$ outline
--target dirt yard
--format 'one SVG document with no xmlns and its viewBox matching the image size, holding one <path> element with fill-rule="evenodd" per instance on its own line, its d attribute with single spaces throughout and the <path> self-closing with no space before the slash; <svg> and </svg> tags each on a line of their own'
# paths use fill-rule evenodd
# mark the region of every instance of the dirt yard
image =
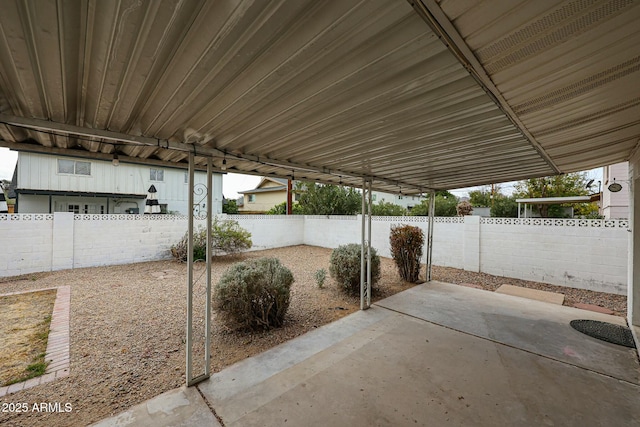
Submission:
<svg viewBox="0 0 640 427">
<path fill-rule="evenodd" d="M 30 405 L 37 402 L 70 403 L 73 409 L 71 413 L 38 413 L 14 414 L 0 413 L 0 425 L 19 426 L 83 426 L 123 411 L 134 405 L 185 383 L 186 265 L 172 261 L 163 261 L 137 264 L 80 269 L 38 274 L 0 281 L 0 293 L 39 289 L 65 285 L 71 286 L 71 349 L 70 376 L 1 398 L 0 402 L 26 402 Z M 324 289 L 318 288 L 313 274 L 320 268 L 329 269 L 330 249 L 306 246 L 298 246 L 248 253 L 233 259 L 218 258 L 213 265 L 213 283 L 217 281 L 227 267 L 238 260 L 263 256 L 276 257 L 293 272 L 295 282 L 292 287 L 292 299 L 284 327 L 269 332 L 237 333 L 228 330 L 214 320 L 212 335 L 212 368 L 216 371 L 353 312 L 359 308 L 359 299 L 346 297 L 337 290 L 335 283 L 328 277 Z M 455 283 L 475 283 L 487 289 L 506 283 L 529 287 L 550 286 L 452 269 L 434 267 L 434 279 Z M 376 299 L 384 298 L 414 285 L 400 281 L 392 260 L 383 258 L 381 265 L 382 275 Z M 617 296 L 579 291 L 580 296 L 589 302 L 615 305 L 617 311 L 627 311 Z M 201 307 L 204 301 L 202 282 L 204 264 L 197 265 L 196 278 L 202 279 L 196 290 L 195 306 Z"/>
<path fill-rule="evenodd" d="M 36 274 L 0 282 L 0 293 L 69 285 L 71 289 L 70 376 L 65 378 L 0 398 L 0 402 L 47 402 L 72 403 L 72 413 L 37 413 L 15 414 L 0 413 L 0 425 L 31 426 L 83 426 L 120 412 L 134 405 L 185 383 L 186 265 L 172 261 L 91 268 Z M 295 281 L 292 287 L 292 296 L 284 327 L 268 332 L 233 332 L 214 321 L 212 332 L 212 367 L 214 372 L 346 315 L 359 309 L 359 299 L 344 296 L 328 276 L 323 290 L 318 288 L 314 276 L 318 269 L 329 269 L 330 249 L 305 246 L 299 246 L 247 253 L 232 259 L 217 258 L 213 266 L 213 284 L 227 267 L 239 260 L 263 256 L 276 257 L 293 272 Z M 399 281 L 392 260 L 382 259 L 379 290 L 374 299 L 384 298 L 414 285 Z M 195 277 L 200 279 L 195 294 L 202 294 L 204 264 L 197 264 Z M 204 298 L 196 297 L 194 303 L 198 307 L 203 306 Z"/>
</svg>

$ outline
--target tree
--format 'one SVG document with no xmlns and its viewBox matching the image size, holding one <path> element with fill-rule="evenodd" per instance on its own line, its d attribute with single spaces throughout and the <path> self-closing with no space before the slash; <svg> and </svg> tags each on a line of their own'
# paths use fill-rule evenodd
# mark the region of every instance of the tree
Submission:
<svg viewBox="0 0 640 427">
<path fill-rule="evenodd" d="M 469 201 L 473 207 L 491 207 L 491 193 L 490 188 L 484 187 L 480 189 L 474 190 L 469 192 Z"/>
<path fill-rule="evenodd" d="M 587 195 L 589 190 L 586 188 L 587 180 L 587 174 L 582 172 L 547 177 L 537 178 L 516 182 L 514 196 L 517 198 L 534 198 L 563 197 Z M 558 217 L 562 216 L 562 210 L 560 205 L 534 204 L 541 217 Z"/>
<path fill-rule="evenodd" d="M 347 188 L 340 186 L 325 184 L 319 184 L 312 182 L 304 182 L 296 184 L 296 188 L 300 195 L 299 204 L 301 213 L 305 215 L 351 215 L 360 213 L 361 209 L 362 199 L 361 193 L 352 188 Z"/>
<path fill-rule="evenodd" d="M 457 197 L 448 191 L 443 190 L 441 191 L 437 191 L 435 197 L 435 207 L 434 216 L 449 217 L 457 216 L 456 208 L 458 201 Z M 410 212 L 410 215 L 419 216 L 423 216 L 428 215 L 429 198 L 429 194 L 421 203 L 413 207 Z"/>
<path fill-rule="evenodd" d="M 238 209 L 236 200 L 230 199 L 225 199 L 223 202 L 222 211 L 223 213 L 230 214 L 238 214 Z"/>
<path fill-rule="evenodd" d="M 518 212 L 517 211 L 518 207 L 514 197 L 498 194 L 495 198 L 490 213 L 491 217 L 510 218 L 514 218 L 518 216 Z"/>
<path fill-rule="evenodd" d="M 275 206 L 265 213 L 265 214 L 272 215 L 286 215 L 287 213 L 287 202 L 285 201 Z M 297 215 L 297 214 L 301 214 L 301 208 L 298 203 L 293 203 L 292 208 L 292 214 Z"/>
<path fill-rule="evenodd" d="M 381 201 L 377 204 L 372 204 L 372 215 L 377 216 L 403 216 L 407 215 L 407 211 L 404 207 L 388 202 Z"/>
<path fill-rule="evenodd" d="M 491 207 L 490 213 L 491 217 L 517 217 L 517 204 L 514 197 L 503 194 L 499 185 L 494 186 L 493 199 L 491 196 L 491 187 L 488 186 L 475 190 L 469 192 L 470 202 L 473 207 Z"/>
<path fill-rule="evenodd" d="M 574 217 L 581 217 L 589 219 L 602 219 L 605 217 L 600 214 L 598 206 L 594 203 L 580 203 L 574 205 Z"/>
</svg>

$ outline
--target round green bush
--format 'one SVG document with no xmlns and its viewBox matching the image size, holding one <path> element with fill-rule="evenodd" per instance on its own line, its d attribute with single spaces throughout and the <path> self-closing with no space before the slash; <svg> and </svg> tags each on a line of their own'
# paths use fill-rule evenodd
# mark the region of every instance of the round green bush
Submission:
<svg viewBox="0 0 640 427">
<path fill-rule="evenodd" d="M 241 227 L 237 221 L 231 220 L 219 220 L 215 218 L 212 223 L 211 236 L 212 254 L 215 255 L 225 254 L 232 255 L 248 249 L 252 247 L 251 233 Z M 207 235 L 205 227 L 200 226 L 193 234 L 193 261 L 206 260 Z M 171 247 L 171 254 L 178 260 L 186 263 L 188 255 L 188 231 L 178 243 Z"/>
<path fill-rule="evenodd" d="M 330 274 L 333 279 L 337 281 L 340 288 L 347 293 L 353 295 L 359 295 L 360 291 L 361 253 L 361 245 L 357 244 L 347 244 L 334 249 L 330 258 Z M 371 248 L 371 282 L 372 289 L 378 283 L 380 276 L 380 259 L 375 249 Z M 365 275 L 366 273 L 366 259 L 365 261 Z"/>
<path fill-rule="evenodd" d="M 260 258 L 233 264 L 223 275 L 215 289 L 213 298 L 214 306 L 220 313 L 223 321 L 232 326 L 249 329 L 267 329 L 282 326 L 290 301 L 290 288 L 294 280 L 293 276 L 290 270 L 281 264 L 279 260 L 274 258 Z"/>
</svg>

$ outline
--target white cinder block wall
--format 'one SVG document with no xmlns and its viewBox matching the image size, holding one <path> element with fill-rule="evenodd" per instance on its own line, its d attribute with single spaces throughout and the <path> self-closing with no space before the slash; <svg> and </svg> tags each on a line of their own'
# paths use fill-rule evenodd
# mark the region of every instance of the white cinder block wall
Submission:
<svg viewBox="0 0 640 427">
<path fill-rule="evenodd" d="M 183 237 L 187 229 L 187 216 L 150 216 L 121 214 L 123 215 L 76 215 L 75 226 L 70 235 L 73 240 L 74 254 L 74 268 L 132 263 L 166 259 L 170 257 L 170 248 Z M 195 220 L 194 229 L 205 225 L 205 221 Z M 63 214 L 70 215 L 73 219 L 74 214 Z"/>
<path fill-rule="evenodd" d="M 434 230 L 434 264 L 504 276 L 579 288 L 622 294 L 627 292 L 628 238 L 628 221 L 559 219 L 512 219 L 466 217 L 462 218 L 436 218 Z M 69 213 L 49 214 L 0 214 L 0 246 L 10 249 L 0 259 L 0 276 L 13 276 L 32 272 L 138 262 L 170 258 L 170 246 L 180 240 L 187 228 L 187 218 L 182 216 L 104 215 L 76 215 Z M 268 216 L 229 216 L 252 234 L 253 250 L 257 250 L 303 244 L 332 248 L 349 243 L 361 243 L 361 216 Z M 427 235 L 427 217 L 374 217 L 372 224 L 372 244 L 381 256 L 390 257 L 389 232 L 394 224 L 408 224 L 421 227 Z M 204 221 L 196 221 L 196 226 L 204 226 Z"/>
<path fill-rule="evenodd" d="M 18 215 L 0 214 L 0 246 L 2 250 L 2 256 L 0 256 L 0 277 L 12 276 L 36 272 L 50 271 L 52 265 L 53 229 L 53 215 L 49 214 Z"/>
<path fill-rule="evenodd" d="M 304 244 L 304 217 L 296 215 L 291 216 L 281 215 L 224 215 L 220 218 L 229 218 L 237 221 L 241 227 L 251 232 L 252 246 L 251 250 L 257 250 L 299 245 Z"/>
<path fill-rule="evenodd" d="M 585 220 L 522 219 L 518 220 L 512 219 L 483 218 L 480 233 L 480 270 L 490 274 L 527 280 L 539 281 L 558 285 L 626 295 L 628 238 L 627 221 Z"/>
<path fill-rule="evenodd" d="M 330 217 L 324 216 L 306 216 L 304 223 L 304 241 L 307 245 L 331 248 L 335 248 L 341 245 L 352 243 L 360 243 L 361 239 L 360 235 L 361 223 L 356 216 L 334 216 Z"/>
<path fill-rule="evenodd" d="M 330 248 L 349 243 L 361 243 L 361 216 L 338 216 L 334 217 L 318 216 L 306 216 L 304 226 L 304 244 Z M 434 264 L 438 265 L 459 268 L 464 268 L 462 249 L 464 229 L 462 218 L 435 218 L 434 236 Z M 426 217 L 373 217 L 372 224 L 372 245 L 382 257 L 391 257 L 389 235 L 392 226 L 404 224 L 420 227 L 427 237 L 428 222 Z"/>
</svg>

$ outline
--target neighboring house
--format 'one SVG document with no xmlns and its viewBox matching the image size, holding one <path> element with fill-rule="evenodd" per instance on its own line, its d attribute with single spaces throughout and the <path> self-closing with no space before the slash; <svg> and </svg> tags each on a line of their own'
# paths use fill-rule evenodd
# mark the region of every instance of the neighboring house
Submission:
<svg viewBox="0 0 640 427">
<path fill-rule="evenodd" d="M 409 210 L 410 210 L 415 206 L 420 204 L 426 197 L 415 195 L 397 195 L 375 191 L 372 191 L 372 201 L 374 205 L 381 202 L 386 202 L 401 206 Z"/>
<path fill-rule="evenodd" d="M 629 186 L 628 182 L 629 168 L 628 162 L 624 162 L 608 166 L 603 168 L 603 179 L 604 183 L 602 191 L 601 214 L 607 219 L 629 219 Z M 617 192 L 610 192 L 609 187 L 614 181 L 622 186 L 621 190 Z"/>
<path fill-rule="evenodd" d="M 16 196 L 16 213 L 41 213 L 68 212 L 94 214 L 121 213 L 144 214 L 145 203 L 151 184 L 158 190 L 156 194 L 162 213 L 188 214 L 188 175 L 186 169 L 120 162 L 118 166 L 109 161 L 24 152 L 19 152 L 18 159 L 11 187 Z M 222 213 L 222 174 L 213 174 L 213 214 Z M 194 183 L 206 185 L 206 172 L 196 171 Z"/>
<path fill-rule="evenodd" d="M 275 206 L 287 201 L 287 188 L 288 180 L 280 178 L 263 177 L 255 189 L 237 192 L 243 195 L 243 203 L 238 205 L 239 212 L 245 214 L 260 214 L 268 211 Z M 294 201 L 299 200 L 299 194 L 296 193 L 292 196 Z M 296 187 L 294 182 L 291 187 Z"/>
<path fill-rule="evenodd" d="M 238 192 L 243 195 L 242 204 L 238 202 L 239 212 L 247 214 L 251 213 L 255 214 L 264 213 L 279 204 L 286 202 L 287 198 L 287 179 L 264 177 L 255 189 Z M 409 210 L 422 202 L 425 198 L 421 196 L 396 195 L 388 193 L 373 191 L 372 196 L 373 203 L 387 202 L 399 205 Z M 301 194 L 295 190 L 296 184 L 295 181 L 292 185 L 294 192 L 292 197 L 294 202 L 299 200 Z"/>
</svg>

